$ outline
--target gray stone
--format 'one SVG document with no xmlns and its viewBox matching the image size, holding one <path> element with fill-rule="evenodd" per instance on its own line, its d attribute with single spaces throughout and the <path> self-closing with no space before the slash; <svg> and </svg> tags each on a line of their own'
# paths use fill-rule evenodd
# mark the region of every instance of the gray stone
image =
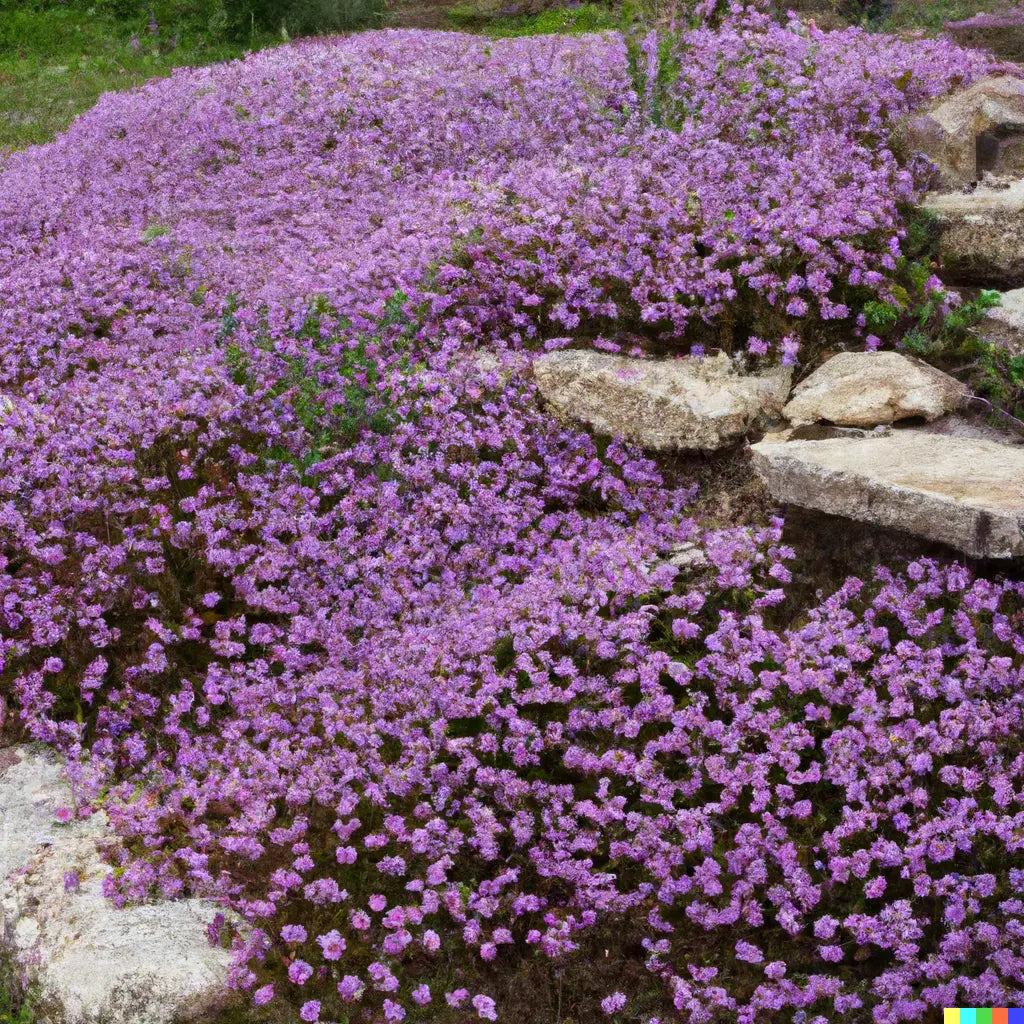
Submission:
<svg viewBox="0 0 1024 1024">
<path fill-rule="evenodd" d="M 231 1000 L 225 985 L 230 953 L 207 942 L 206 929 L 216 911 L 210 904 L 194 899 L 155 902 L 118 908 L 102 894 L 102 881 L 111 868 L 100 857 L 100 845 L 112 838 L 105 814 L 98 813 L 62 826 L 53 816 L 57 808 L 71 806 L 71 792 L 56 757 L 22 746 L 0 750 L 0 940 L 5 955 L 33 985 L 38 1005 L 34 1017 L 37 1024 L 163 1024 L 208 1019 Z M 65 890 L 66 873 L 77 872 L 78 886 Z"/>
<path fill-rule="evenodd" d="M 651 450 L 718 449 L 736 441 L 761 421 L 778 416 L 788 394 L 792 374 L 788 368 L 774 368 L 759 375 L 745 374 L 725 355 L 704 359 L 638 360 L 582 350 L 564 350 L 543 355 L 534 362 L 533 370 L 540 393 L 558 417 L 585 424 L 599 434 L 619 436 Z"/>
<path fill-rule="evenodd" d="M 936 217 L 940 231 L 938 246 L 943 266 L 943 280 L 955 284 L 976 284 L 1013 289 L 1024 284 L 1024 179 L 1004 188 L 981 185 L 968 193 L 928 194 L 922 206 Z"/>
<path fill-rule="evenodd" d="M 935 419 L 963 404 L 967 396 L 964 386 L 948 375 L 927 364 L 895 352 L 846 352 L 835 355 L 798 385 L 784 411 L 786 418 L 796 426 L 824 421 L 841 426 L 868 428 L 909 418 Z"/>
<path fill-rule="evenodd" d="M 1006 75 L 985 78 L 941 101 L 930 110 L 910 119 L 905 128 L 904 143 L 910 150 L 926 154 L 937 166 L 942 188 L 953 189 L 981 179 L 984 173 L 1018 176 L 1024 171 L 1024 79 Z"/>
<path fill-rule="evenodd" d="M 1013 355 L 1024 355 L 1024 287 L 1002 293 L 1000 306 L 988 310 L 984 318 L 974 329 L 977 335 L 1008 350 Z"/>
<path fill-rule="evenodd" d="M 776 501 L 911 534 L 948 546 L 973 557 L 998 559 L 1024 557 L 1024 449 L 987 441 L 944 436 L 923 430 L 895 430 L 884 436 L 813 441 L 765 441 L 752 447 L 754 465 Z"/>
</svg>

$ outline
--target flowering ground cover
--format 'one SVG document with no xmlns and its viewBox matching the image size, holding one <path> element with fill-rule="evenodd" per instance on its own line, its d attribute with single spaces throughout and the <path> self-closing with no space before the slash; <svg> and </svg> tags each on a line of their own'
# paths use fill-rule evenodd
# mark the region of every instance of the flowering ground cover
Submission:
<svg viewBox="0 0 1024 1024">
<path fill-rule="evenodd" d="M 924 183 L 924 168 L 899 163 L 886 141 L 901 112 L 984 70 L 983 58 L 936 43 L 908 44 L 851 31 L 824 37 L 740 11 L 718 28 L 629 44 L 619 35 L 488 40 L 401 31 L 292 45 L 214 69 L 182 71 L 130 95 L 109 95 L 51 145 L 7 156 L 0 166 L 0 499 L 3 685 L 8 719 L 67 753 L 78 799 L 66 818 L 104 806 L 120 835 L 106 889 L 113 900 L 200 893 L 224 904 L 210 937 L 238 950 L 232 979 L 257 1019 L 363 1021 L 502 1019 L 536 980 L 576 971 L 571 1010 L 577 1020 L 919 1020 L 930 1006 L 1003 1004 L 1024 998 L 1023 586 L 972 579 L 963 568 L 920 562 L 794 608 L 779 523 L 706 531 L 687 513 L 694 494 L 637 451 L 556 425 L 541 411 L 527 371 L 533 351 L 567 344 L 708 346 L 795 361 L 835 324 L 856 333 L 865 301 L 895 300 L 904 202 Z M 680 574 L 664 557 L 681 541 L 700 542 L 710 565 Z"/>
</svg>

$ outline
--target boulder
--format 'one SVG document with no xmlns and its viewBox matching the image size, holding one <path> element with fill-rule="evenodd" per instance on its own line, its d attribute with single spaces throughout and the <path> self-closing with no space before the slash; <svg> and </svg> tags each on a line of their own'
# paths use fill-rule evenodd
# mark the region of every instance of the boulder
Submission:
<svg viewBox="0 0 1024 1024">
<path fill-rule="evenodd" d="M 943 281 L 954 284 L 974 284 L 1012 289 L 1024 285 L 1024 179 L 1005 187 L 980 186 L 968 193 L 930 194 L 924 199 L 923 207 L 936 218 L 939 231 L 937 243 L 943 266 Z"/>
<path fill-rule="evenodd" d="M 948 34 L 961 45 L 987 50 L 1000 59 L 1015 62 L 1024 62 L 1024 6 L 1002 13 L 979 13 L 968 19 L 946 23 L 945 28 Z"/>
<path fill-rule="evenodd" d="M 1024 449 L 982 440 L 945 436 L 921 430 L 895 430 L 883 435 L 862 438 L 809 441 L 764 441 L 752 447 L 754 465 L 776 501 L 906 533 L 940 543 L 975 558 L 1000 559 L 1024 557 Z"/>
<path fill-rule="evenodd" d="M 1024 79 L 1005 75 L 985 78 L 941 101 L 930 110 L 909 120 L 904 133 L 904 145 L 912 151 L 923 153 L 933 161 L 938 169 L 942 189 L 954 189 L 981 179 L 986 172 L 998 176 L 1024 177 Z"/>
<path fill-rule="evenodd" d="M 541 355 L 532 366 L 540 394 L 558 417 L 583 424 L 600 434 L 619 436 L 653 451 L 720 448 L 736 441 L 761 420 L 778 416 L 790 390 L 791 370 L 779 367 L 758 375 L 742 373 L 726 355 L 702 359 L 635 359 L 582 350 L 564 350 Z"/>
<path fill-rule="evenodd" d="M 230 952 L 209 943 L 206 930 L 217 909 L 199 900 L 163 901 L 118 908 L 102 894 L 102 880 L 111 871 L 100 855 L 100 845 L 112 838 L 105 814 L 99 813 L 61 825 L 54 816 L 58 808 L 71 807 L 71 793 L 56 757 L 45 751 L 15 746 L 0 751 L 0 915 L 0 935 L 5 959 L 33 986 L 35 1024 L 153 1024 L 212 1019 L 232 994 L 225 988 Z"/>
<path fill-rule="evenodd" d="M 786 418 L 797 426 L 823 421 L 841 426 L 867 428 L 915 417 L 930 421 L 963 404 L 967 396 L 965 387 L 953 378 L 929 365 L 896 352 L 846 352 L 835 355 L 796 387 L 784 411 Z"/>
<path fill-rule="evenodd" d="M 1001 297 L 1001 305 L 987 311 L 983 319 L 974 329 L 977 335 L 1006 349 L 1014 356 L 1024 355 L 1024 287 L 1003 293 Z"/>
</svg>

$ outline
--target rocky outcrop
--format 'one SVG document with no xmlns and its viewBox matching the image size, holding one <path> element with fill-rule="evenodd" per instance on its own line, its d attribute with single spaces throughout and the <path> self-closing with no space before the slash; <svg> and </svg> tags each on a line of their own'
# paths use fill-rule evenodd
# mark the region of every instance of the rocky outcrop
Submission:
<svg viewBox="0 0 1024 1024">
<path fill-rule="evenodd" d="M 980 185 L 970 193 L 928 194 L 923 207 L 936 218 L 940 231 L 938 246 L 943 266 L 943 281 L 953 284 L 977 284 L 1003 288 L 1015 288 L 1024 284 L 1024 179 L 1003 187 Z"/>
<path fill-rule="evenodd" d="M 167 1024 L 211 1019 L 227 1000 L 228 952 L 208 942 L 206 929 L 216 909 L 195 899 L 116 908 L 102 893 L 102 880 L 110 870 L 100 857 L 100 844 L 111 835 L 103 813 L 60 825 L 54 812 L 71 805 L 71 793 L 57 760 L 49 753 L 16 747 L 0 751 L 0 935 L 3 957 L 33 985 L 36 1024 Z"/>
<path fill-rule="evenodd" d="M 936 164 L 942 189 L 954 189 L 981 179 L 987 173 L 998 176 L 1021 177 L 1024 173 L 1024 79 L 1007 75 L 986 78 L 940 102 L 930 110 L 910 119 L 904 131 L 904 145 L 911 151 L 923 153 Z"/>
<path fill-rule="evenodd" d="M 565 350 L 542 355 L 534 363 L 533 372 L 542 397 L 559 418 L 584 424 L 599 434 L 619 436 L 653 451 L 721 448 L 739 440 L 756 423 L 779 414 L 789 392 L 791 374 L 788 368 L 776 368 L 759 375 L 744 374 L 725 354 L 705 359 L 640 360 L 609 355 L 593 351 Z"/>
<path fill-rule="evenodd" d="M 967 396 L 966 389 L 955 379 L 927 364 L 895 352 L 846 352 L 835 355 L 796 387 L 784 411 L 785 416 L 794 426 L 824 421 L 841 426 L 872 427 L 909 418 L 922 418 L 931 421 L 962 405 Z"/>
<path fill-rule="evenodd" d="M 946 23 L 945 29 L 960 45 L 988 50 L 1000 59 L 1016 62 L 1024 62 L 1024 6 L 1010 11 L 999 13 L 980 13 L 966 20 Z"/>
<path fill-rule="evenodd" d="M 1000 306 L 988 310 L 982 320 L 974 329 L 977 335 L 1008 350 L 1011 354 L 1017 356 L 1024 355 L 1024 288 L 1003 292 Z"/>
<path fill-rule="evenodd" d="M 752 447 L 754 465 L 776 501 L 914 535 L 942 544 L 979 559 L 1024 558 L 1024 448 L 986 441 L 938 435 L 917 429 L 890 431 L 879 436 L 808 441 L 768 439 Z"/>
</svg>

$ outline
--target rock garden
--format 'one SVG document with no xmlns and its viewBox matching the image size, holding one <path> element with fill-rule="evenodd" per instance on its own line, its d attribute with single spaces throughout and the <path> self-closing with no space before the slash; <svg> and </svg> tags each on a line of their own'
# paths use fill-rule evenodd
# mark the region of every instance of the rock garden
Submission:
<svg viewBox="0 0 1024 1024">
<path fill-rule="evenodd" d="M 1024 16 L 1014 12 L 954 22 L 945 38 L 822 29 L 808 15 L 708 0 L 674 27 L 502 39 L 397 29 L 305 40 L 108 95 L 50 143 L 0 155 L 0 948 L 11 1004 L 36 1024 L 596 1022 L 857 1024 L 939 1020 L 943 1007 L 1024 1004 L 1024 75 Z"/>
</svg>

